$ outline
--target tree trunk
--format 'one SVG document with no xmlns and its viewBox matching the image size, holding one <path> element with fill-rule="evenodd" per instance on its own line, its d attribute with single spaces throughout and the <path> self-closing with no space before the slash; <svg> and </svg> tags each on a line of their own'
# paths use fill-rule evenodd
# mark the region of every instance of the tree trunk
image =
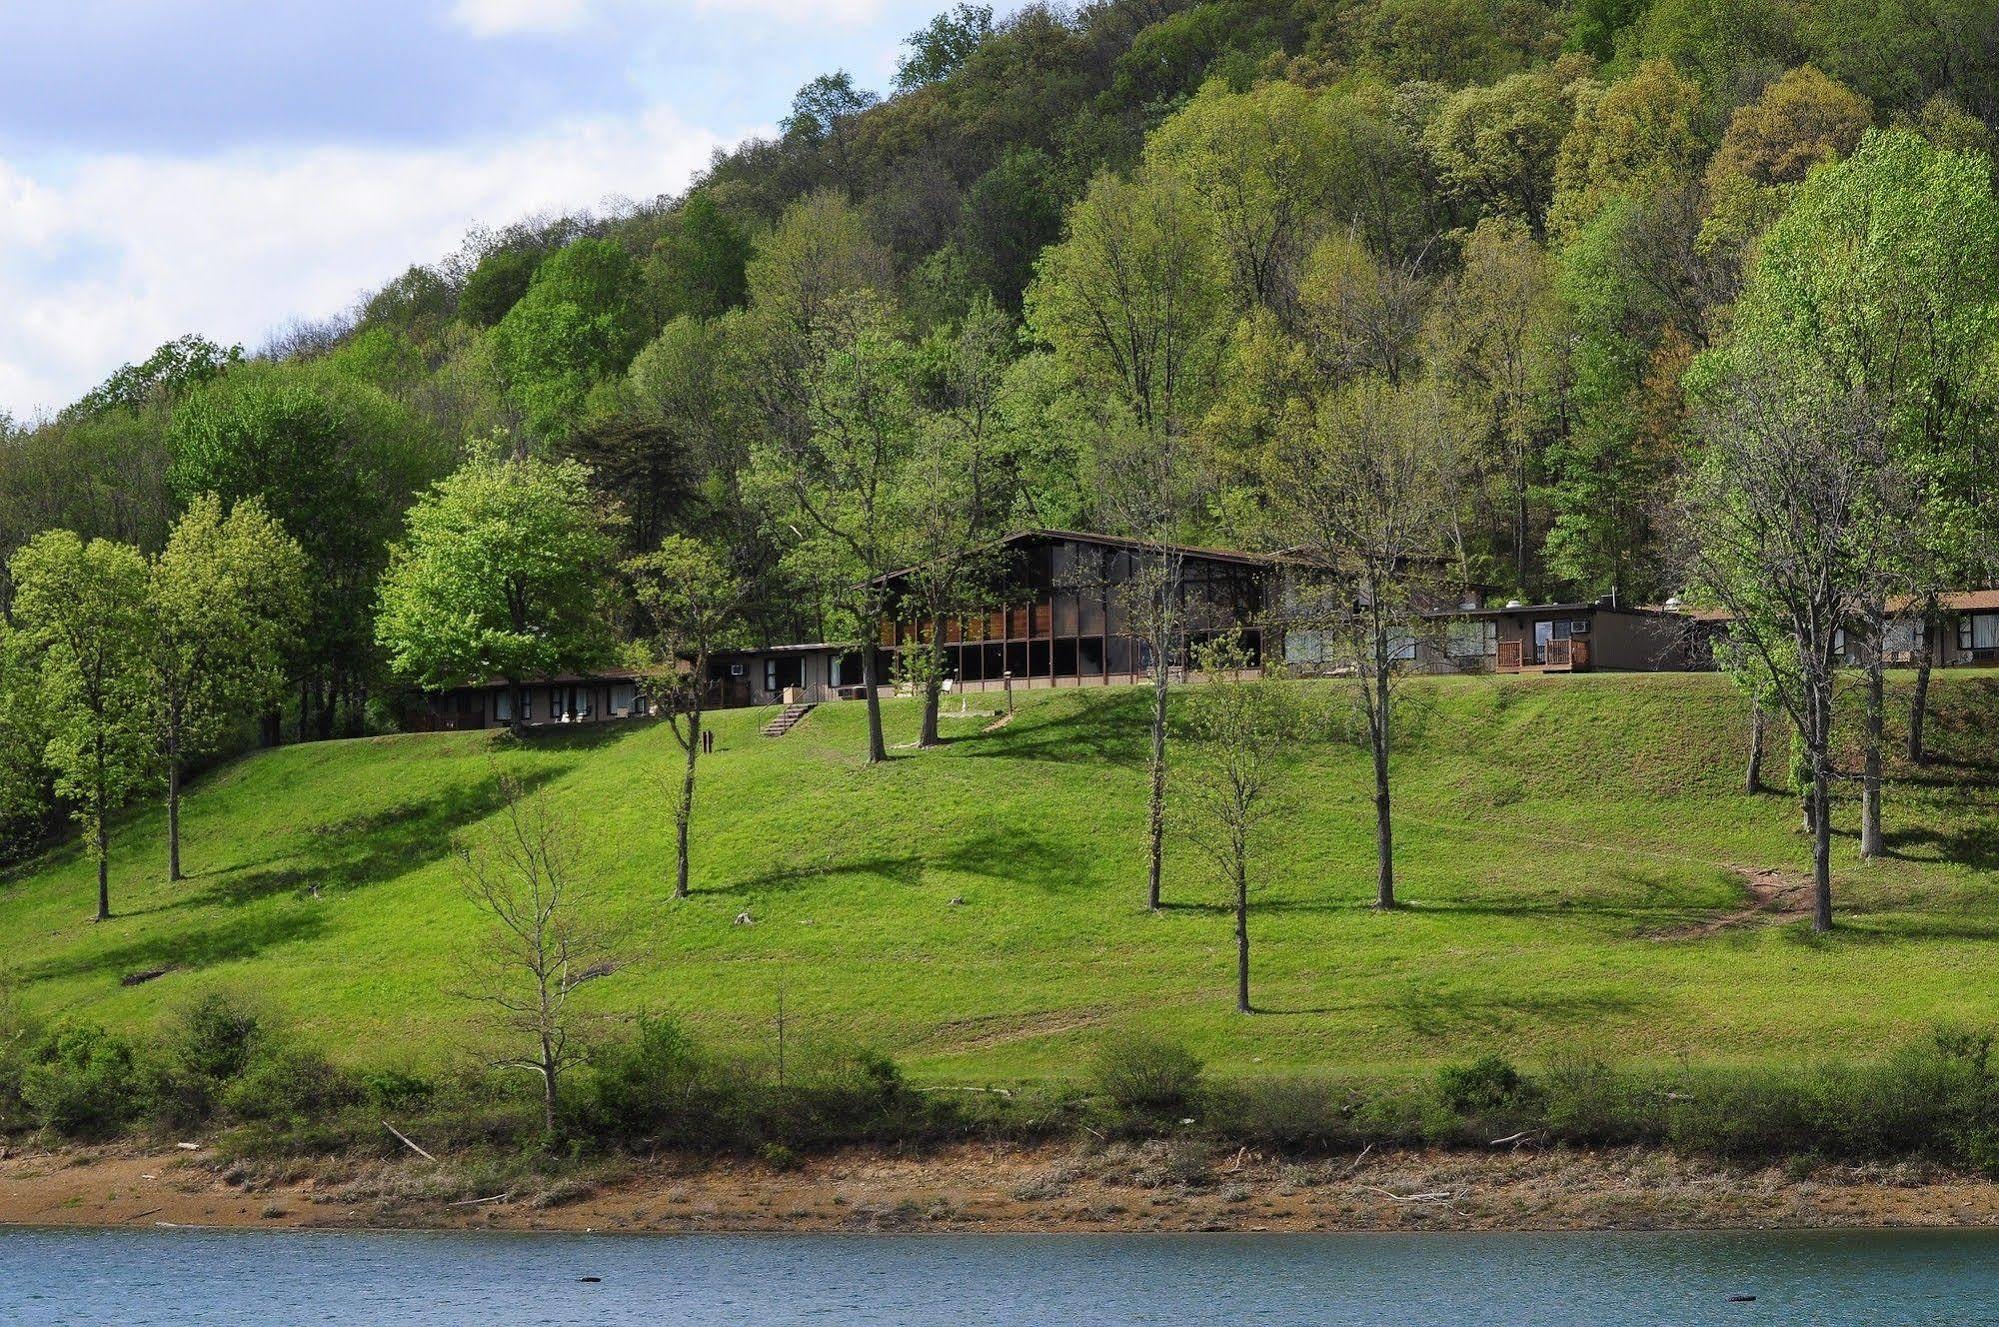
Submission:
<svg viewBox="0 0 1999 1327">
<path fill-rule="evenodd" d="M 111 916 L 108 886 L 108 814 L 100 809 L 96 817 L 96 844 L 98 891 L 98 902 L 95 920 L 101 922 L 109 920 Z"/>
<path fill-rule="evenodd" d="M 687 898 L 690 892 L 690 823 L 696 783 L 696 765 L 701 742 L 702 709 L 698 701 L 691 712 L 686 744 L 686 755 L 681 794 L 676 810 L 677 864 L 674 897 Z"/>
<path fill-rule="evenodd" d="M 1148 887 L 1148 908 L 1157 912 L 1162 906 L 1162 880 L 1166 814 L 1165 802 L 1167 775 L 1166 755 L 1169 667 L 1165 653 L 1155 648 L 1153 708 L 1151 722 Z"/>
<path fill-rule="evenodd" d="M 559 1069 L 553 1048 L 544 1036 L 542 1070 L 544 1081 L 544 1121 L 545 1133 L 552 1137 L 556 1130 L 557 1090 Z"/>
<path fill-rule="evenodd" d="M 924 692 L 921 729 L 918 744 L 920 748 L 930 748 L 942 745 L 938 730 L 942 680 L 944 618 L 939 615 L 933 618 L 931 642 L 932 666 L 928 669 Z"/>
<path fill-rule="evenodd" d="M 1923 765 L 1928 763 L 1925 741 L 1928 696 L 1936 644 L 1941 627 L 1940 616 L 1932 603 L 1926 606 L 1924 614 L 1922 648 L 1910 710 L 1908 733 L 1908 757 L 1912 764 Z"/>
<path fill-rule="evenodd" d="M 1882 755 L 1885 687 L 1885 664 L 1882 635 L 1886 623 L 1877 617 L 1873 624 L 1874 638 L 1869 657 L 1864 728 L 1862 819 L 1860 839 L 1860 855 L 1866 859 L 1877 858 L 1885 853 L 1881 811 L 1882 787 Z"/>
<path fill-rule="evenodd" d="M 1759 794 L 1763 786 L 1762 773 L 1763 749 L 1766 723 L 1764 712 L 1759 698 L 1751 697 L 1750 732 L 1748 758 L 1745 779 L 1745 792 L 1752 796 Z"/>
<path fill-rule="evenodd" d="M 1239 844 L 1235 854 L 1234 870 L 1237 955 L 1237 1005 L 1239 1014 L 1252 1013 L 1249 990 L 1249 939 L 1247 927 L 1247 882 L 1245 853 Z"/>
<path fill-rule="evenodd" d="M 868 722 L 868 748 L 867 764 L 884 763 L 887 759 L 878 691 L 879 662 L 877 644 L 870 639 L 862 647 L 863 681 Z"/>
<path fill-rule="evenodd" d="M 1829 782 L 1826 752 L 1820 751 L 1814 755 L 1812 788 L 1813 820 L 1814 932 L 1822 934 L 1832 929 L 1832 901 L 1830 875 L 1831 828 L 1829 809 Z"/>
<path fill-rule="evenodd" d="M 183 880 L 180 849 L 180 791 L 181 771 L 176 739 L 170 738 L 166 761 L 168 794 L 167 801 L 169 882 L 177 882 Z"/>
<path fill-rule="evenodd" d="M 1371 730 L 1374 770 L 1377 849 L 1377 908 L 1387 910 L 1397 907 L 1394 883 L 1392 817 L 1390 786 L 1389 680 L 1384 670 L 1378 672 L 1373 684 L 1376 692 Z"/>
</svg>

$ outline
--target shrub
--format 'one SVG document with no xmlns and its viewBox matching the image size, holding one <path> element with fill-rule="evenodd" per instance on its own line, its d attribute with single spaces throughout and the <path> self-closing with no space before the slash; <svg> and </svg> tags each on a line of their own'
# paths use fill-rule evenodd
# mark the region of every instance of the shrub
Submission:
<svg viewBox="0 0 1999 1327">
<path fill-rule="evenodd" d="M 149 1095 L 152 1114 L 163 1124 L 178 1127 L 202 1123 L 213 1114 L 224 1087 L 246 1069 L 263 1033 L 259 1018 L 220 993 L 210 993 L 182 1009 L 163 1030 L 157 1057 L 153 1059 Z"/>
<path fill-rule="evenodd" d="M 607 1138 L 687 1145 L 715 1142 L 717 1129 L 729 1112 L 722 1086 L 690 1038 L 670 1019 L 642 1017 L 633 1036 L 599 1045 L 592 1056 L 589 1095 L 584 1124 L 588 1131 Z"/>
<path fill-rule="evenodd" d="M 240 1120 L 279 1123 L 298 1129 L 322 1121 L 324 1117 L 353 1103 L 359 1096 L 359 1085 L 319 1051 L 296 1047 L 280 1047 L 261 1052 L 225 1091 L 222 1103 L 232 1117 Z"/>
<path fill-rule="evenodd" d="M 65 1026 L 46 1034 L 31 1048 L 21 1076 L 20 1095 L 35 1123 L 61 1133 L 80 1136 L 110 1134 L 135 1116 L 143 1104 L 139 1076 L 131 1046 L 123 1040 L 97 1027 Z"/>
<path fill-rule="evenodd" d="M 1568 1052 L 1552 1056 L 1539 1081 L 1547 1130 L 1553 1137 L 1574 1142 L 1608 1144 L 1630 1143 L 1658 1137 L 1664 1128 L 1655 1108 L 1636 1080 L 1591 1052 Z"/>
<path fill-rule="evenodd" d="M 1196 1056 L 1182 1046 L 1147 1036 L 1130 1035 L 1102 1040 L 1097 1047 L 1091 1066 L 1091 1076 L 1098 1090 L 1122 1110 L 1138 1113 L 1159 1113 L 1185 1108 L 1199 1090 L 1203 1066 Z"/>
<path fill-rule="evenodd" d="M 1279 1077 L 1267 1079 L 1254 1079 L 1211 1090 L 1212 1116 L 1222 1124 L 1227 1140 L 1278 1147 L 1323 1150 L 1343 1146 L 1357 1135 L 1352 1117 L 1359 1095 L 1334 1081 L 1315 1077 Z"/>
<path fill-rule="evenodd" d="M 1459 1115 L 1475 1115 L 1504 1109 L 1518 1103 L 1523 1095 L 1523 1080 L 1511 1063 L 1496 1054 L 1488 1054 L 1468 1064 L 1445 1066 L 1438 1074 L 1439 1095 L 1444 1105 Z"/>
<path fill-rule="evenodd" d="M 403 1112 L 427 1108 L 436 1096 L 436 1086 L 431 1080 L 402 1069 L 384 1068 L 366 1072 L 359 1078 L 360 1093 L 373 1108 L 390 1112 Z"/>
</svg>

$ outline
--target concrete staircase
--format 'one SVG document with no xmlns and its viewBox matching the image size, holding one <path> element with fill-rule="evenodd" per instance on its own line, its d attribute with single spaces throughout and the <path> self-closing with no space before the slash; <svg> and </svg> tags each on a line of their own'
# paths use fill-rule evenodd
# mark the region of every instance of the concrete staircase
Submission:
<svg viewBox="0 0 1999 1327">
<path fill-rule="evenodd" d="M 811 703 L 799 703 L 785 706 L 783 710 L 760 730 L 763 736 L 772 738 L 784 736 L 810 713 L 816 706 Z"/>
</svg>

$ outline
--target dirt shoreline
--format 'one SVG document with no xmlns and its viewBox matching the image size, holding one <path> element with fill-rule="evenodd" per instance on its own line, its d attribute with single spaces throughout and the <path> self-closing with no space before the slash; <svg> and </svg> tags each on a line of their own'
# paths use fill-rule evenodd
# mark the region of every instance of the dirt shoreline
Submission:
<svg viewBox="0 0 1999 1327">
<path fill-rule="evenodd" d="M 12 1152 L 0 1158 L 0 1226 L 27 1226 L 700 1232 L 972 1231 L 977 1232 L 1312 1231 L 1506 1231 L 1999 1226 L 1999 1185 L 1911 1164 L 1739 1170 L 1646 1150 L 1509 1151 L 1488 1155 L 1423 1151 L 1372 1151 L 1362 1156 L 1287 1160 L 1248 1151 L 1211 1157 L 1156 1143 L 1092 1148 L 958 1145 L 910 1156 L 855 1151 L 811 1159 L 785 1170 L 750 1161 L 674 1158 L 608 1164 L 586 1175 L 513 1183 L 499 1193 L 480 1193 L 481 1169 L 440 1162 L 344 1158 L 282 1163 L 229 1163 L 203 1151 L 115 1148 Z"/>
</svg>

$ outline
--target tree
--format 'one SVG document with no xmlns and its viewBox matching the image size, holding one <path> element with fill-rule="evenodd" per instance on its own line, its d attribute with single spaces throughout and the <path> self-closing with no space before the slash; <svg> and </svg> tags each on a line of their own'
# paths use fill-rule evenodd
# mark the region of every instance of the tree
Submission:
<svg viewBox="0 0 1999 1327">
<path fill-rule="evenodd" d="M 86 543 L 70 531 L 54 529 L 39 536 L 15 553 L 9 566 L 16 589 L 14 619 L 39 654 L 39 689 L 49 731 L 45 757 L 56 773 L 55 790 L 71 804 L 73 816 L 87 830 L 98 877 L 97 921 L 110 919 L 108 857 L 110 816 L 145 777 L 149 762 L 145 669 L 151 626 L 145 603 L 146 564 L 137 549 L 98 538 Z"/>
<path fill-rule="evenodd" d="M 896 90 L 903 93 L 946 78 L 977 50 L 993 31 L 993 7 L 987 4 L 959 3 L 951 10 L 937 15 L 923 28 L 904 40 L 908 53 L 898 60 L 895 82 Z"/>
<path fill-rule="evenodd" d="M 706 190 L 692 190 L 673 215 L 672 222 L 656 242 L 646 268 L 648 282 L 654 291 L 662 321 L 685 315 L 709 318 L 742 304 L 747 297 L 746 266 L 753 250 L 749 234 L 717 205 Z"/>
<path fill-rule="evenodd" d="M 1493 85 L 1467 87 L 1450 96 L 1422 131 L 1422 145 L 1446 194 L 1475 217 L 1511 217 L 1526 223 L 1537 236 L 1542 232 L 1554 184 L 1554 166 L 1575 113 L 1572 81 L 1582 75 L 1582 68 L 1558 64 L 1552 68 L 1511 75 Z"/>
<path fill-rule="evenodd" d="M 191 395 L 172 415 L 170 487 L 184 505 L 213 492 L 226 507 L 250 497 L 300 543 L 310 561 L 310 617 L 292 661 L 300 689 L 298 729 L 302 741 L 316 724 L 318 737 L 333 736 L 337 711 L 344 711 L 344 731 L 358 734 L 378 662 L 370 629 L 375 588 L 406 507 L 417 492 L 449 469 L 452 448 L 406 408 L 378 389 L 316 364 L 246 364 Z"/>
<path fill-rule="evenodd" d="M 537 437 L 560 438 L 582 423 L 587 399 L 596 385 L 623 373 L 653 328 L 647 313 L 641 268 L 623 248 L 612 241 L 584 238 L 559 249 L 540 264 L 528 289 L 492 330 L 497 360 L 512 394 Z"/>
<path fill-rule="evenodd" d="M 1904 596 L 1930 604 L 1948 584 L 1973 578 L 1993 529 L 1999 472 L 1992 459 L 1989 368 L 1999 335 L 1999 202 L 1992 193 L 1990 165 L 1983 158 L 1940 150 L 1911 132 L 1870 133 L 1852 156 L 1811 175 L 1763 241 L 1759 263 L 1736 320 L 1752 343 L 1798 359 L 1839 389 L 1862 393 L 1880 410 L 1892 464 L 1868 509 L 1878 524 L 1872 544 L 1884 556 L 1854 625 L 1868 624 L 1869 705 L 1863 748 L 1865 794 L 1862 838 L 1870 856 L 1880 851 L 1882 649 L 1889 599 Z M 1921 711 L 1912 711 L 1913 748 L 1920 751 Z M 1926 704 L 1927 678 L 1919 678 L 1917 702 Z M 1939 626 L 1930 608 L 1930 637 Z"/>
<path fill-rule="evenodd" d="M 243 349 L 239 344 L 224 348 L 200 335 L 188 334 L 162 344 L 144 362 L 122 366 L 63 413 L 70 419 L 91 418 L 121 411 L 138 413 L 152 406 L 173 404 L 204 384 L 243 364 Z"/>
<path fill-rule="evenodd" d="M 509 683 L 510 723 L 517 736 L 525 730 L 525 679 L 595 666 L 609 653 L 604 578 L 614 550 L 609 517 L 595 505 L 587 471 L 574 461 L 548 462 L 530 459 L 472 461 L 434 487 L 409 513 L 406 539 L 395 547 L 380 589 L 376 634 L 398 674 L 431 688 L 498 677 Z"/>
<path fill-rule="evenodd" d="M 1705 449 L 1684 491 L 1682 513 L 1695 589 L 1729 611 L 1730 648 L 1755 662 L 1755 672 L 1790 720 L 1804 761 L 1813 844 L 1814 930 L 1823 933 L 1833 925 L 1830 866 L 1832 754 L 1838 634 L 1858 619 L 1873 575 L 1872 502 L 1890 458 L 1881 406 L 1864 392 L 1832 382 L 1797 355 L 1738 331 L 1738 339 L 1698 365 L 1693 382 Z"/>
<path fill-rule="evenodd" d="M 29 636 L 0 617 L 0 862 L 10 862 L 30 850 L 50 827 L 55 809 L 52 776 L 46 758 L 49 735 L 45 708 L 37 692 L 40 684 L 39 653 Z"/>
<path fill-rule="evenodd" d="M 1153 169 L 1131 180 L 1100 173 L 1070 217 L 1066 238 L 1044 252 L 1026 299 L 1027 322 L 1034 334 L 1049 343 L 1081 382 L 1107 392 L 1141 431 L 1153 434 L 1178 432 L 1202 403 L 1219 350 L 1224 288 L 1222 265 L 1194 194 L 1170 176 Z"/>
<path fill-rule="evenodd" d="M 1237 946 L 1237 1011 L 1251 1014 L 1249 915 L 1252 853 L 1261 829 L 1280 809 L 1272 796 L 1281 775 L 1281 762 L 1297 728 L 1293 690 L 1270 678 L 1242 675 L 1254 665 L 1238 640 L 1222 637 L 1203 646 L 1195 657 L 1206 684 L 1189 691 L 1189 728 L 1201 757 L 1191 764 L 1186 820 L 1187 832 L 1220 873 L 1232 896 Z"/>
<path fill-rule="evenodd" d="M 500 775 L 501 805 L 497 823 L 482 841 L 458 849 L 462 885 L 468 900 L 490 920 L 490 931 L 468 964 L 466 997 L 492 1007 L 497 1032 L 521 1047 L 503 1052 L 496 1066 L 531 1071 L 541 1080 L 544 1132 L 555 1136 L 563 1075 L 584 1056 L 570 999 L 577 987 L 608 970 L 608 948 L 577 914 L 582 892 L 564 823 L 542 794 L 532 794 L 512 775 Z"/>
<path fill-rule="evenodd" d="M 1578 90 L 1574 125 L 1563 139 L 1554 172 L 1555 194 L 1548 211 L 1548 233 L 1560 242 L 1575 235 L 1614 200 L 1646 197 L 1679 181 L 1693 179 L 1706 152 L 1702 129 L 1702 92 L 1662 59 L 1642 63 L 1628 78 L 1603 88 L 1591 83 Z"/>
<path fill-rule="evenodd" d="M 638 602 L 652 623 L 652 638 L 643 686 L 655 712 L 664 716 L 685 757 L 682 778 L 673 800 L 677 850 L 674 896 L 687 898 L 690 886 L 690 830 L 711 654 L 732 627 L 745 588 L 710 550 L 687 536 L 671 535 L 656 549 L 624 564 Z"/>
<path fill-rule="evenodd" d="M 770 435 L 756 445 L 753 482 L 775 517 L 788 522 L 799 537 L 787 555 L 846 616 L 861 657 L 868 718 L 868 764 L 888 759 L 881 723 L 879 638 L 891 601 L 885 577 L 910 563 L 910 530 L 905 504 L 912 495 L 907 479 L 921 426 L 916 398 L 917 354 L 878 299 L 864 293 L 836 301 L 826 312 L 812 343 L 817 352 L 806 383 L 809 433 L 798 439 Z"/>
<path fill-rule="evenodd" d="M 1444 284 L 1430 313 L 1426 337 L 1436 369 L 1471 416 L 1480 420 L 1481 459 L 1498 480 L 1507 517 L 1514 589 L 1525 592 L 1530 584 L 1530 562 L 1535 544 L 1530 503 L 1539 482 L 1559 368 L 1558 342 L 1561 320 L 1553 263 L 1521 222 L 1504 219 L 1482 220 L 1466 242 L 1461 271 Z"/>
<path fill-rule="evenodd" d="M 1278 80 L 1239 94 L 1215 79 L 1147 138 L 1147 162 L 1181 182 L 1199 201 L 1225 259 L 1237 309 L 1264 306 L 1284 315 L 1292 309 L 1301 267 L 1331 194 L 1332 177 L 1338 158 L 1328 119 L 1314 112 L 1309 94 L 1296 85 Z"/>
<path fill-rule="evenodd" d="M 930 350 L 938 361 L 931 403 L 922 413 L 905 486 L 904 516 L 912 562 L 902 581 L 902 610 L 917 617 L 920 642 L 904 649 L 897 660 L 923 701 L 918 746 L 928 748 L 939 744 L 938 712 L 945 673 L 945 624 L 947 619 L 985 608 L 995 576 L 991 545 L 1011 511 L 1015 477 L 1006 436 L 997 417 L 998 397 L 1007 364 L 1012 328 L 991 300 L 982 298 L 951 336 L 936 338 Z"/>
<path fill-rule="evenodd" d="M 162 553 L 150 566 L 145 607 L 152 623 L 148 654 L 151 719 L 167 786 L 168 879 L 181 880 L 180 787 L 186 762 L 212 749 L 226 724 L 239 712 L 255 712 L 277 701 L 284 685 L 287 649 L 306 619 L 306 565 L 304 551 L 252 498 L 240 502 L 226 516 L 213 494 L 198 497 L 176 524 Z"/>
<path fill-rule="evenodd" d="M 1416 652 L 1422 630 L 1421 609 L 1436 597 L 1443 581 L 1440 548 L 1450 522 L 1450 471 L 1455 463 L 1457 427 L 1440 395 L 1430 383 L 1396 388 L 1379 380 L 1365 380 L 1327 401 L 1310 426 L 1292 431 L 1273 452 L 1268 483 L 1280 528 L 1302 565 L 1287 593 L 1284 615 L 1327 651 L 1326 663 L 1355 675 L 1373 760 L 1377 853 L 1376 906 L 1396 907 L 1390 777 L 1391 740 L 1397 680 Z"/>
</svg>

